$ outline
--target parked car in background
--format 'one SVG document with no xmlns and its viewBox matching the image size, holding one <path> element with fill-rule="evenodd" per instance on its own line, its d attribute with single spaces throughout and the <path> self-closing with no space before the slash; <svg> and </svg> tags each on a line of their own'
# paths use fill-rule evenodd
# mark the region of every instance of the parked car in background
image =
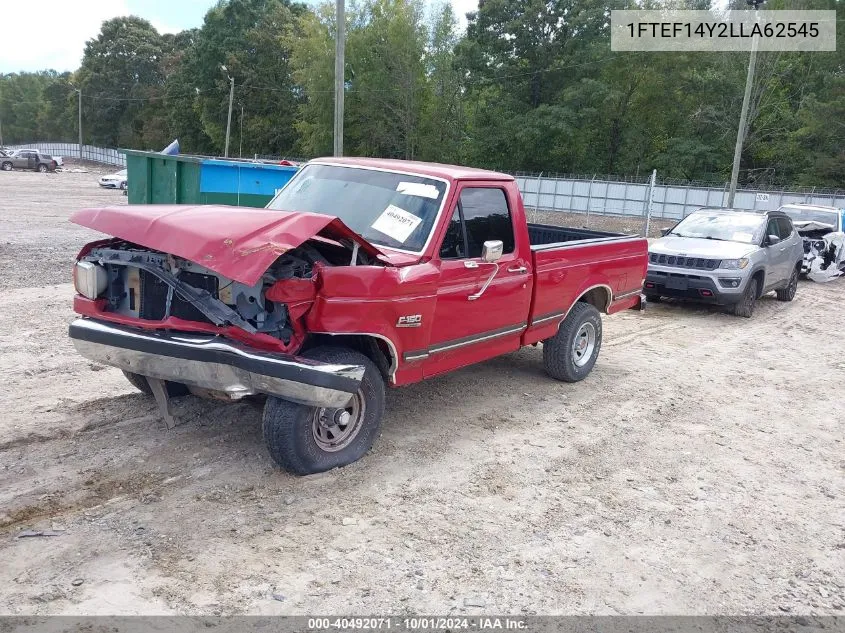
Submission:
<svg viewBox="0 0 845 633">
<path fill-rule="evenodd" d="M 57 167 L 63 166 L 63 158 L 59 156 L 51 155 L 39 149 L 35 148 L 22 148 L 9 151 L 9 155 L 15 155 L 21 152 L 34 152 L 40 155 L 51 158 L 56 163 Z"/>
<path fill-rule="evenodd" d="M 57 161 L 51 156 L 40 152 L 38 150 L 24 149 L 16 150 L 10 156 L 0 157 L 0 170 L 7 171 L 14 169 L 28 169 L 43 172 L 54 171 L 58 165 Z"/>
<path fill-rule="evenodd" d="M 644 291 L 648 300 L 657 301 L 664 296 L 701 301 L 730 307 L 737 316 L 751 317 L 757 299 L 769 291 L 775 291 L 779 301 L 791 301 L 795 295 L 804 255 L 803 243 L 788 215 L 779 211 L 753 211 L 719 208 L 702 208 L 683 219 L 649 247 L 649 262 Z"/>
<path fill-rule="evenodd" d="M 99 179 L 98 183 L 101 187 L 110 188 L 117 188 L 123 190 L 125 190 L 127 186 L 127 170 L 123 169 L 113 174 L 104 176 Z"/>
<path fill-rule="evenodd" d="M 802 274 L 816 281 L 827 281 L 839 276 L 845 272 L 845 210 L 837 207 L 802 204 L 791 204 L 780 207 L 780 211 L 790 216 L 799 234 L 803 238 L 804 254 Z"/>
<path fill-rule="evenodd" d="M 471 168 L 394 160 L 329 158 L 307 163 L 264 209 L 230 206 L 128 205 L 82 210 L 71 218 L 75 223 L 115 237 L 85 245 L 74 268 L 76 320 L 70 325 L 70 336 L 81 355 L 123 369 L 132 385 L 156 397 L 169 426 L 168 395 L 188 392 L 229 401 L 265 393 L 263 432 L 270 454 L 280 466 L 302 475 L 349 464 L 365 455 L 377 437 L 384 409 L 386 387 L 410 384 L 542 342 L 543 366 L 551 378 L 574 383 L 592 371 L 602 345 L 602 315 L 640 307 L 648 241 L 635 236 L 528 223 L 514 176 Z"/>
</svg>

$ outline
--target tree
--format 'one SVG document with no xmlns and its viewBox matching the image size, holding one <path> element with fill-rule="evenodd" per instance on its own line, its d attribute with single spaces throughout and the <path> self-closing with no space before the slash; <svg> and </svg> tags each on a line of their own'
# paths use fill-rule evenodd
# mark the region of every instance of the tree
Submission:
<svg viewBox="0 0 845 633">
<path fill-rule="evenodd" d="M 87 42 L 81 66 L 74 76 L 72 83 L 83 90 L 83 107 L 84 131 L 91 142 L 108 146 L 135 146 L 139 143 L 150 144 L 163 142 L 159 118 L 164 116 L 162 107 L 150 107 L 150 102 L 162 100 L 165 80 L 162 64 L 166 51 L 163 39 L 148 21 L 134 16 L 127 16 L 105 21 L 97 38 Z"/>
<path fill-rule="evenodd" d="M 455 64 L 455 48 L 460 40 L 457 30 L 457 23 L 451 4 L 446 1 L 436 12 L 430 31 L 428 46 L 424 58 L 428 86 L 421 112 L 419 154 L 422 159 L 456 163 L 462 160 L 461 148 L 464 138 L 465 119 L 463 98 L 463 81 L 459 70 Z"/>
<path fill-rule="evenodd" d="M 305 10 L 304 6 L 284 0 L 228 0 L 220 2 L 207 13 L 202 27 L 195 35 L 193 44 L 185 56 L 186 80 L 190 78 L 187 88 L 198 90 L 196 105 L 203 131 L 219 151 L 223 149 L 226 129 L 230 83 L 228 77 L 234 77 L 236 102 L 250 112 L 245 129 L 245 143 L 257 153 L 290 154 L 297 140 L 294 124 L 300 96 L 293 80 L 288 43 L 290 31 Z"/>
</svg>

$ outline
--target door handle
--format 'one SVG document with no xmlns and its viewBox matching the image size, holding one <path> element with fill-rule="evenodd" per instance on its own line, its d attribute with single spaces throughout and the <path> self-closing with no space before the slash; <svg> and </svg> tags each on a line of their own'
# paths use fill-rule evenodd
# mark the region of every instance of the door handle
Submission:
<svg viewBox="0 0 845 633">
<path fill-rule="evenodd" d="M 506 272 L 513 273 L 523 273 L 527 272 L 527 267 L 523 266 L 519 266 L 517 267 L 508 268 Z"/>
<path fill-rule="evenodd" d="M 488 262 L 494 266 L 494 269 L 479 291 L 467 297 L 468 301 L 473 301 L 478 299 L 482 296 L 494 279 L 497 274 L 499 270 L 499 265 L 495 263 Z"/>
</svg>

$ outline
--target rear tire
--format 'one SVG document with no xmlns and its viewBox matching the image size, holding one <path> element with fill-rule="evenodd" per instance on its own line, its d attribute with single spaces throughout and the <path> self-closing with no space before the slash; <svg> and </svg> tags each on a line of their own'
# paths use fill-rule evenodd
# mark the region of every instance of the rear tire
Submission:
<svg viewBox="0 0 845 633">
<path fill-rule="evenodd" d="M 794 268 L 788 284 L 785 288 L 776 290 L 776 297 L 778 301 L 788 302 L 793 300 L 797 291 L 798 281 L 801 266 L 799 265 Z"/>
<path fill-rule="evenodd" d="M 754 308 L 757 298 L 759 283 L 757 277 L 750 279 L 741 300 L 733 306 L 733 311 L 736 316 L 740 316 L 746 318 L 750 318 L 753 314 Z"/>
<path fill-rule="evenodd" d="M 7 161 L 0 164 L 0 168 L 4 171 L 12 171 L 12 163 Z"/>
<path fill-rule="evenodd" d="M 347 348 L 319 347 L 301 355 L 308 358 L 331 363 L 361 365 L 365 367 L 364 377 L 358 391 L 345 409 L 326 409 L 298 404 L 269 395 L 264 408 L 262 427 L 265 443 L 274 462 L 287 471 L 299 475 L 314 474 L 350 464 L 363 457 L 372 447 L 379 430 L 384 411 L 385 395 L 385 382 L 375 364 L 364 354 Z"/>
<path fill-rule="evenodd" d="M 145 376 L 123 370 L 123 372 L 128 381 L 138 390 L 147 395 L 152 396 L 152 391 L 148 382 Z M 168 395 L 172 397 L 186 396 L 189 392 L 187 386 L 181 383 L 166 381 Z"/>
<path fill-rule="evenodd" d="M 125 190 L 127 188 L 127 184 L 126 181 L 122 181 L 119 185 L 119 189 L 121 190 Z"/>
<path fill-rule="evenodd" d="M 651 294 L 647 294 L 647 292 L 644 296 L 646 297 L 646 302 L 649 303 L 660 303 L 661 301 L 661 295 Z"/>
<path fill-rule="evenodd" d="M 543 362 L 545 371 L 553 378 L 567 382 L 576 382 L 582 380 L 591 372 L 600 351 L 602 340 L 602 321 L 600 313 L 592 304 L 577 301 L 555 335 L 543 341 Z"/>
</svg>

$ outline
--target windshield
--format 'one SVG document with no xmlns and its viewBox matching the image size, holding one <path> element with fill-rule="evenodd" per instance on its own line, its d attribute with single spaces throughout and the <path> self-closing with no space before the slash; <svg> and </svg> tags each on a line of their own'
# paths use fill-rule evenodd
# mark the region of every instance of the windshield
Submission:
<svg viewBox="0 0 845 633">
<path fill-rule="evenodd" d="M 302 168 L 268 205 L 269 209 L 309 212 L 335 216 L 371 244 L 416 252 L 422 251 L 434 226 L 446 189 L 446 182 L 425 177 L 361 168 L 311 164 Z"/>
<path fill-rule="evenodd" d="M 762 238 L 764 226 L 763 218 L 759 215 L 739 212 L 717 212 L 699 211 L 690 215 L 673 228 L 670 235 L 747 243 L 759 243 Z"/>
<path fill-rule="evenodd" d="M 801 209 L 784 207 L 781 210 L 788 215 L 795 221 L 812 221 L 827 224 L 836 227 L 838 223 L 838 213 L 833 211 L 828 211 L 813 209 Z"/>
</svg>

